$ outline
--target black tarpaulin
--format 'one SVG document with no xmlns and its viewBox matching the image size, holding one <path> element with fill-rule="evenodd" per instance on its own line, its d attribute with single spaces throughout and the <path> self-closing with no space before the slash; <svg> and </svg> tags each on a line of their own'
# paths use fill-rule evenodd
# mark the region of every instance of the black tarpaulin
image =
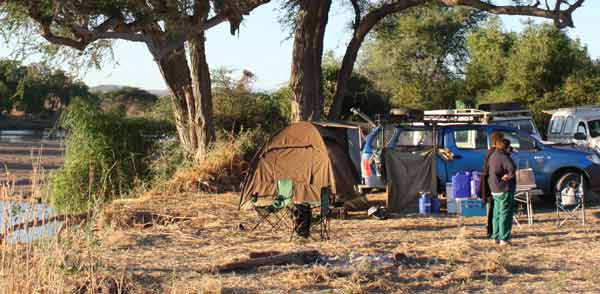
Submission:
<svg viewBox="0 0 600 294">
<path fill-rule="evenodd" d="M 390 211 L 397 213 L 406 213 L 417 212 L 419 192 L 430 192 L 436 194 L 437 190 L 436 158 L 433 149 L 419 152 L 403 152 L 386 148 L 383 152 L 385 174 L 388 196 L 387 204 Z"/>
</svg>

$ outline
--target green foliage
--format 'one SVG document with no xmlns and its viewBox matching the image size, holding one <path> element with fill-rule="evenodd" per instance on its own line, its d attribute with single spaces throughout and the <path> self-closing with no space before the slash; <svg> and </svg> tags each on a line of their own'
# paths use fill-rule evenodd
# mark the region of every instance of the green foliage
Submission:
<svg viewBox="0 0 600 294">
<path fill-rule="evenodd" d="M 174 118 L 171 99 L 171 96 L 163 96 L 159 97 L 155 104 L 151 108 L 150 117 L 157 120 L 167 122 L 174 126 Z"/>
<path fill-rule="evenodd" d="M 122 87 L 115 91 L 106 92 L 101 95 L 101 98 L 111 100 L 115 102 L 126 103 L 132 102 L 143 103 L 153 103 L 157 102 L 158 98 L 157 96 L 142 89 L 134 87 Z"/>
<path fill-rule="evenodd" d="M 62 106 L 66 105 L 70 102 L 70 98 L 76 96 L 91 100 L 96 99 L 89 91 L 87 86 L 81 82 L 74 79 L 61 70 L 54 70 L 43 64 L 34 64 L 27 66 L 23 66 L 19 62 L 11 60 L 0 60 L 0 97 L 3 101 L 0 105 L 0 111 L 9 111 L 14 107 L 28 114 L 38 115 L 51 113 L 60 110 Z"/>
<path fill-rule="evenodd" d="M 591 66 L 591 62 L 585 48 L 577 41 L 570 39 L 566 34 L 549 25 L 534 26 L 530 24 L 515 43 L 508 67 L 505 84 L 515 95 L 514 99 L 530 105 L 545 94 L 560 88 L 569 75 Z"/>
<path fill-rule="evenodd" d="M 103 108 L 107 109 L 117 107 L 122 107 L 131 115 L 139 115 L 148 112 L 159 100 L 157 96 L 142 89 L 131 87 L 123 87 L 115 91 L 112 91 L 100 94 L 100 98 L 102 99 Z"/>
<path fill-rule="evenodd" d="M 509 60 L 508 58 L 510 54 L 517 37 L 515 33 L 506 33 L 502 31 L 502 24 L 499 17 L 493 17 L 480 29 L 470 34 L 467 38 L 467 47 L 469 55 L 469 60 L 465 67 L 466 83 L 467 90 L 474 98 L 501 85 L 506 78 Z"/>
<path fill-rule="evenodd" d="M 359 108 L 360 110 L 368 115 L 373 116 L 379 113 L 386 113 L 390 110 L 389 97 L 377 88 L 374 83 L 365 76 L 354 71 L 348 82 L 348 87 L 345 93 L 343 102 L 341 120 L 349 120 L 352 116 L 350 109 L 353 107 Z M 337 78 L 340 68 L 340 64 L 333 60 L 329 60 L 323 67 L 324 91 L 325 104 L 324 111 L 328 112 L 333 102 L 333 96 L 336 88 Z"/>
<path fill-rule="evenodd" d="M 368 44 L 362 57 L 364 65 L 362 69 L 370 79 L 374 80 L 379 87 L 386 92 L 393 93 L 392 104 L 396 106 L 409 106 L 423 108 L 436 108 L 453 106 L 455 100 L 463 98 L 465 91 L 461 88 L 465 85 L 460 80 L 460 70 L 467 58 L 466 41 L 466 34 L 475 29 L 477 25 L 483 18 L 481 14 L 471 9 L 459 8 L 450 8 L 431 4 L 410 9 L 402 13 L 393 15 L 376 27 L 373 41 Z"/>
<path fill-rule="evenodd" d="M 501 24 L 498 19 L 492 19 L 488 24 L 468 37 L 468 47 L 471 58 L 466 66 L 466 80 L 468 93 L 480 103 L 515 101 L 520 102 L 532 109 L 538 127 L 544 132 L 549 117 L 541 111 L 555 108 L 600 103 L 600 93 L 598 85 L 600 74 L 595 63 L 590 58 L 586 49 L 577 41 L 571 39 L 564 33 L 549 25 L 530 25 L 519 35 L 501 31 Z"/>
<path fill-rule="evenodd" d="M 227 69 L 219 69 L 212 73 L 214 113 L 214 119 L 217 130 L 226 131 L 238 131 L 242 129 L 249 129 L 262 128 L 268 131 L 274 131 L 286 125 L 288 121 L 287 116 L 289 112 L 286 108 L 290 100 L 286 100 L 285 93 L 276 93 L 272 95 L 265 93 L 255 92 L 251 89 L 254 81 L 254 75 L 248 71 L 243 71 L 242 76 L 239 80 L 232 79 L 232 71 Z"/>
<path fill-rule="evenodd" d="M 172 179 L 176 172 L 182 168 L 189 167 L 189 163 L 186 159 L 186 157 L 177 140 L 163 140 L 156 142 L 155 146 L 150 157 L 149 168 L 152 185 L 157 185 Z"/>
<path fill-rule="evenodd" d="M 49 202 L 59 210 L 79 211 L 89 209 L 94 205 L 128 193 L 136 181 L 145 179 L 149 176 L 148 165 L 146 159 L 151 152 L 152 143 L 144 137 L 150 134 L 155 134 L 161 130 L 161 124 L 143 119 L 133 119 L 125 118 L 125 114 L 116 110 L 105 112 L 100 109 L 99 105 L 80 99 L 75 99 L 69 106 L 67 111 L 62 115 L 61 126 L 67 130 L 66 147 L 64 166 L 51 174 L 51 190 Z"/>
</svg>

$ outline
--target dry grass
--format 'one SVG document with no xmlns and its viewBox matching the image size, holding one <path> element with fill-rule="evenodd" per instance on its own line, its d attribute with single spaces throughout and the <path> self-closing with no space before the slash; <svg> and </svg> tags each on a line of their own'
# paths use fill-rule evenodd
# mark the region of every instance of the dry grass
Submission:
<svg viewBox="0 0 600 294">
<path fill-rule="evenodd" d="M 257 134 L 249 133 L 242 133 L 238 135 L 234 134 L 229 134 L 224 138 L 215 142 L 208 153 L 206 158 L 201 165 L 197 165 L 178 171 L 171 180 L 162 185 L 161 190 L 170 192 L 201 191 L 213 193 L 221 193 L 225 191 L 236 191 L 240 183 L 244 178 L 248 169 L 249 164 L 246 159 L 249 151 L 247 145 L 252 136 Z"/>
<path fill-rule="evenodd" d="M 334 220 L 332 241 L 321 242 L 318 238 L 288 242 L 289 232 L 268 232 L 264 230 L 253 232 L 239 229 L 239 224 L 248 229 L 255 218 L 252 211 L 237 211 L 238 196 L 231 194 L 214 195 L 189 193 L 176 195 L 151 195 L 140 201 L 116 202 L 109 209 L 104 223 L 117 225 L 102 233 L 98 254 L 118 268 L 127 268 L 137 285 L 157 293 L 167 292 L 178 293 L 286 293 L 290 292 L 339 293 L 459 293 L 466 292 L 529 293 L 600 292 L 600 272 L 595 265 L 600 264 L 599 225 L 600 209 L 588 210 L 589 225 L 584 227 L 573 223 L 559 229 L 554 225 L 554 213 L 537 213 L 535 226 L 514 229 L 514 246 L 502 249 L 484 238 L 483 218 L 465 218 L 460 227 L 456 218 L 448 217 L 425 218 L 416 216 L 382 221 L 366 219 L 360 214 L 349 220 Z M 269 251 L 292 251 L 318 249 L 330 262 L 307 266 L 266 267 L 251 272 L 217 275 L 210 270 L 220 264 L 246 258 L 250 252 Z M 125 215 L 134 220 L 140 212 L 161 215 L 172 222 L 129 222 L 129 227 L 118 220 Z"/>
<path fill-rule="evenodd" d="M 558 229 L 554 225 L 553 213 L 538 213 L 533 227 L 514 228 L 514 247 L 501 248 L 484 238 L 483 218 L 465 218 L 461 226 L 453 217 L 406 217 L 382 221 L 367 219 L 361 213 L 348 220 L 333 220 L 332 240 L 323 242 L 317 237 L 289 242 L 289 231 L 268 232 L 265 227 L 253 233 L 239 227 L 249 228 L 255 218 L 252 211 L 237 211 L 238 196 L 233 194 L 162 194 L 156 193 L 137 200 L 117 201 L 107 207 L 97 230 L 77 229 L 66 231 L 59 239 L 22 245 L 3 244 L 0 283 L 4 293 L 61 293 L 65 292 L 92 293 L 458 293 L 471 292 L 494 293 L 541 293 L 600 292 L 600 252 L 599 209 L 588 210 L 589 225 L 584 227 L 574 223 Z M 324 261 L 316 265 L 264 267 L 253 271 L 230 274 L 216 274 L 213 267 L 229 262 L 247 258 L 251 252 L 275 251 L 286 252 L 308 249 L 318 249 L 324 256 Z"/>
<path fill-rule="evenodd" d="M 318 238 L 289 240 L 289 230 L 270 232 L 264 227 L 254 232 L 247 231 L 256 219 L 253 211 L 236 209 L 240 198 L 234 194 L 214 194 L 179 192 L 152 192 L 138 199 L 116 201 L 104 208 L 97 224 L 66 230 L 57 238 L 25 244 L 4 243 L 0 244 L 0 293 L 318 293 L 547 293 L 600 292 L 600 228 L 600 209 L 588 209 L 588 226 L 571 223 L 557 230 L 553 212 L 537 213 L 534 226 L 514 227 L 514 247 L 501 248 L 484 238 L 484 218 L 467 218 L 460 224 L 454 217 L 412 217 L 396 218 L 383 221 L 368 219 L 361 213 L 348 220 L 334 220 L 332 226 L 332 240 L 321 242 Z M 253 271 L 219 275 L 213 270 L 218 265 L 247 258 L 250 253 L 269 251 L 288 252 L 315 249 L 322 253 L 323 261 L 316 265 L 263 267 Z M 187 175 L 180 174 L 180 180 L 189 175 L 188 183 L 199 183 L 202 175 L 218 175 L 224 166 L 215 164 Z M 0 195 L 10 195 L 15 188 L 10 183 L 0 187 Z M 234 151 L 228 159 L 233 169 L 236 157 Z"/>
</svg>

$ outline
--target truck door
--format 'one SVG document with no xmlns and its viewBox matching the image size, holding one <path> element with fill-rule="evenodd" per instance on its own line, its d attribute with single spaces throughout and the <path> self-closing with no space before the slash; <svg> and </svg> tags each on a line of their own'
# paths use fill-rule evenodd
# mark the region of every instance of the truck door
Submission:
<svg viewBox="0 0 600 294">
<path fill-rule="evenodd" d="M 445 130 L 444 145 L 454 154 L 454 159 L 447 162 L 446 167 L 446 182 L 451 181 L 451 177 L 458 172 L 473 171 L 482 171 L 484 160 L 488 150 L 489 145 L 488 134 L 486 128 L 469 126 L 466 127 L 452 128 Z"/>
<path fill-rule="evenodd" d="M 511 142 L 511 146 L 514 150 L 512 157 L 517 169 L 531 168 L 533 169 L 538 187 L 543 187 L 548 180 L 543 170 L 544 164 L 547 159 L 542 151 L 537 148 L 534 139 L 519 132 L 515 131 L 508 131 L 500 130 L 499 132 L 503 134 L 505 139 L 507 139 Z"/>
</svg>

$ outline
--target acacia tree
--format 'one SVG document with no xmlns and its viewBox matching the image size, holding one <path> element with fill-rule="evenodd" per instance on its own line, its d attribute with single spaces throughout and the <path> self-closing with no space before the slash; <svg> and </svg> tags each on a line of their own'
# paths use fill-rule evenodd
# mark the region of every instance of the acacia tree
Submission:
<svg viewBox="0 0 600 294">
<path fill-rule="evenodd" d="M 207 145 L 214 139 L 214 131 L 212 113 L 212 97 L 209 67 L 207 63 L 205 51 L 205 31 L 225 21 L 230 23 L 232 35 L 238 30 L 243 16 L 269 0 L 174 0 L 170 1 L 158 0 L 139 1 L 133 0 L 104 0 L 92 1 L 70 0 L 0 0 L 0 24 L 6 30 L 24 40 L 32 33 L 31 28 L 49 42 L 59 48 L 71 48 L 97 58 L 98 54 L 107 53 L 102 49 L 110 48 L 113 39 L 144 43 L 155 60 L 170 91 L 176 125 L 181 145 L 188 155 L 196 160 L 200 160 L 204 157 Z"/>
<path fill-rule="evenodd" d="M 436 3 L 450 7 L 470 7 L 482 11 L 494 14 L 531 16 L 552 19 L 557 28 L 574 27 L 572 13 L 583 5 L 585 0 L 557 0 L 533 1 L 529 4 L 522 4 L 528 1 L 516 0 L 508 1 L 508 5 L 494 5 L 492 1 L 474 0 L 387 0 L 379 1 L 357 0 L 349 0 L 352 4 L 355 15 L 352 38 L 347 46 L 338 77 L 333 103 L 328 116 L 330 120 L 338 119 L 342 110 L 343 98 L 357 58 L 359 50 L 368 34 L 374 26 L 387 16 L 414 7 L 431 3 Z M 297 102 L 303 100 L 296 97 Z M 293 63 L 298 63 L 295 59 Z"/>
<path fill-rule="evenodd" d="M 332 0 L 298 0 L 286 2 L 289 10 L 297 12 L 294 20 L 286 20 L 292 23 L 294 27 L 293 61 L 291 70 L 290 87 L 293 93 L 292 110 L 291 108 L 292 121 L 307 120 L 320 120 L 320 115 L 323 108 L 323 95 L 322 72 L 321 66 L 323 57 L 323 45 L 325 30 L 328 20 L 328 16 L 331 6 Z"/>
</svg>

